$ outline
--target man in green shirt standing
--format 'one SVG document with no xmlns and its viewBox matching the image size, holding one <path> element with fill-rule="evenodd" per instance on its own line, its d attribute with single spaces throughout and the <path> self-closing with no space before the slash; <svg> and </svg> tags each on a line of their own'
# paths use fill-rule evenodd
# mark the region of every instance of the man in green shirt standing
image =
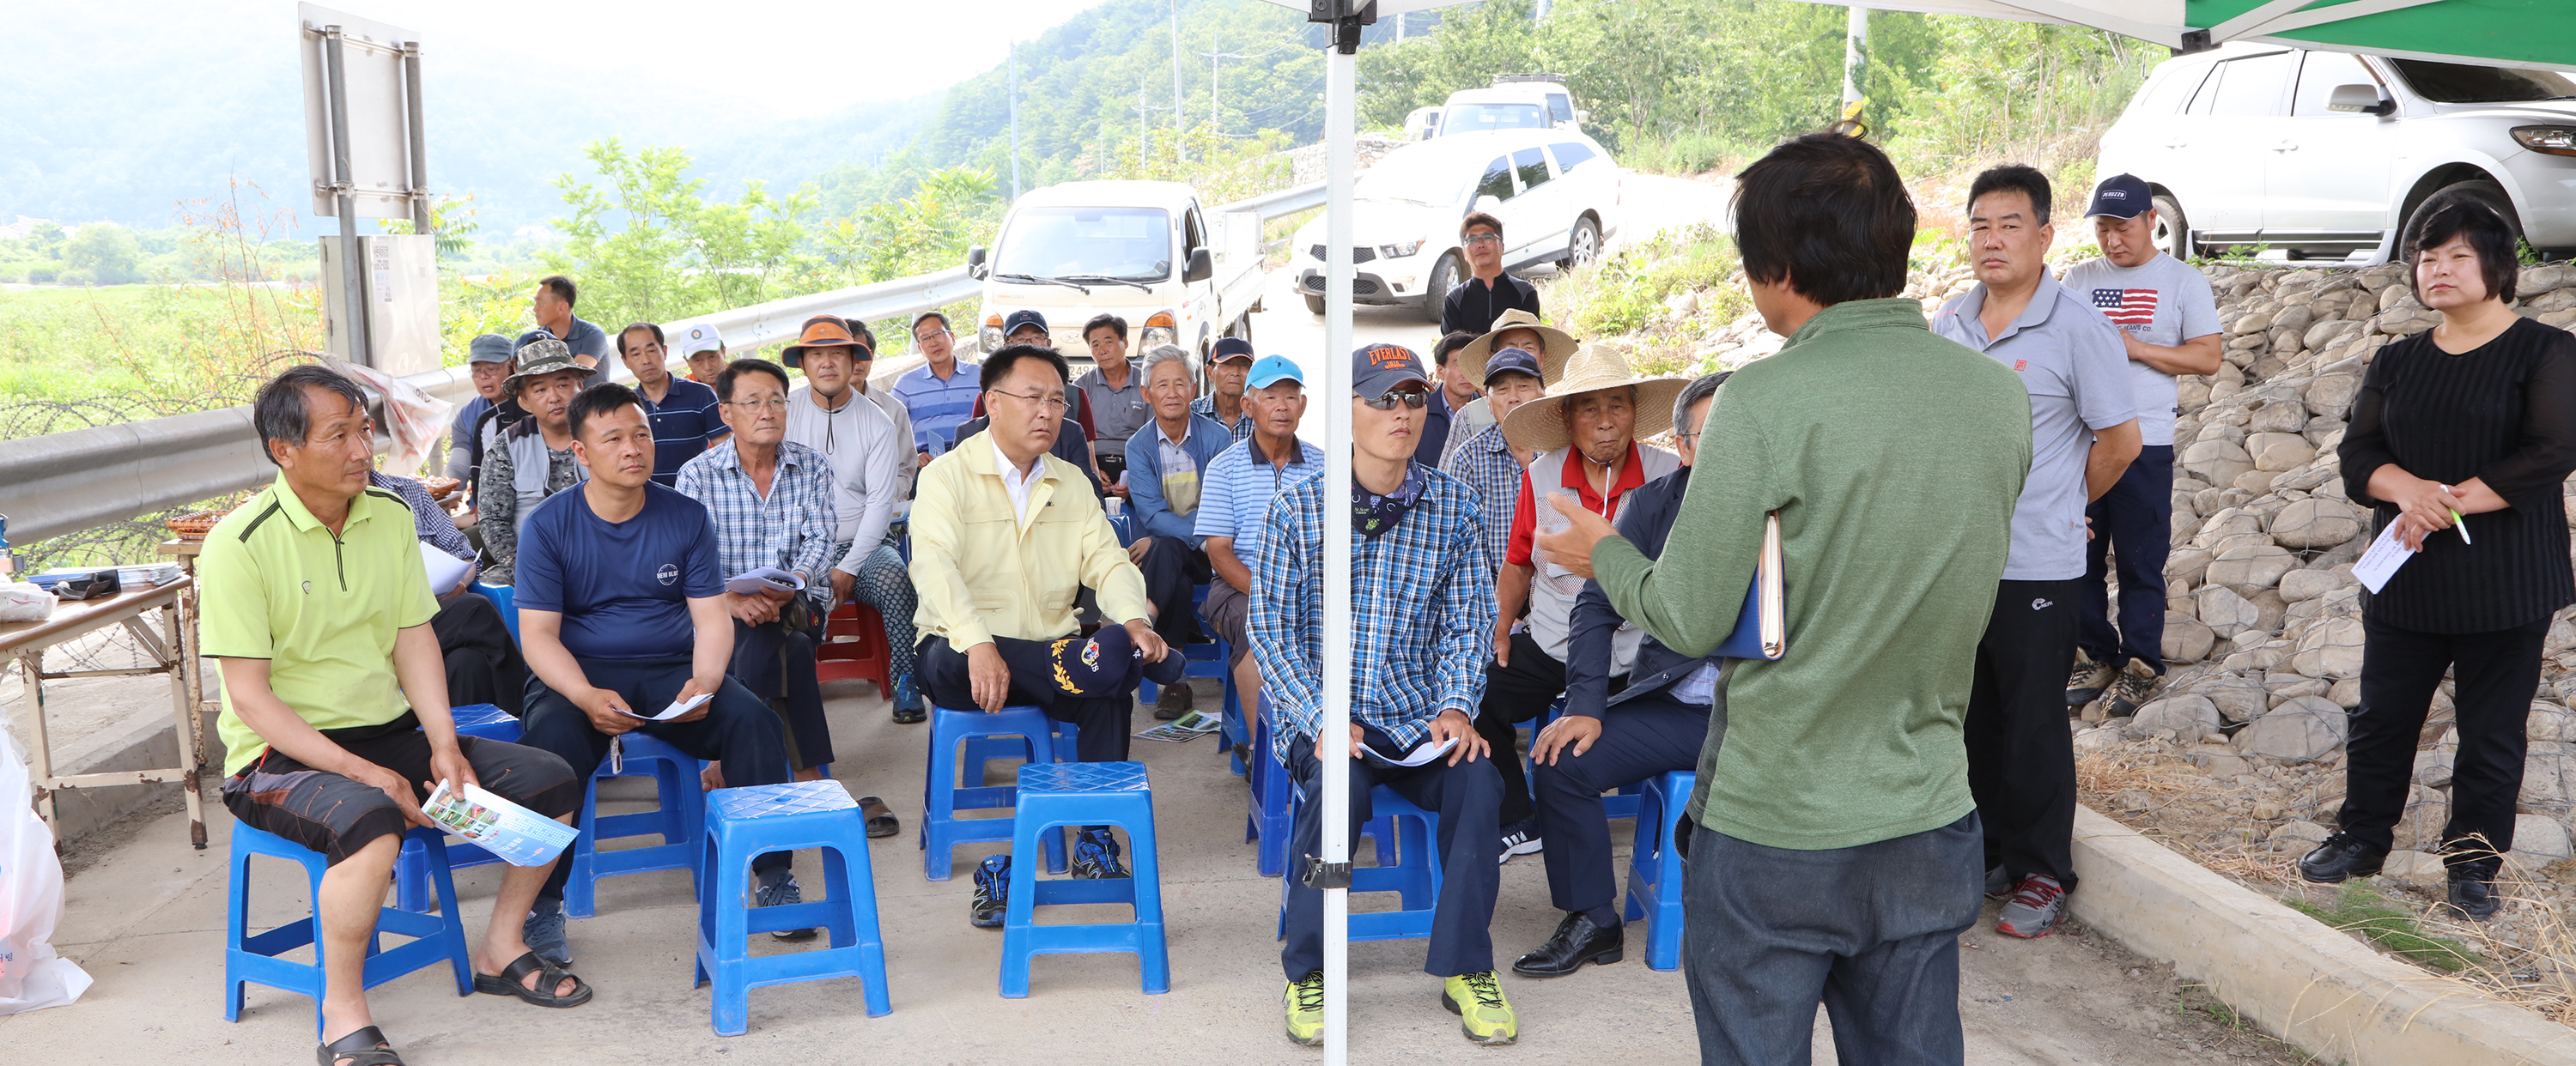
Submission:
<svg viewBox="0 0 2576 1066">
<path fill-rule="evenodd" d="M 1981 913 L 1982 847 L 1962 736 L 1976 647 L 2006 562 L 2014 510 L 2031 456 L 2029 398 L 2010 369 L 1929 332 L 1920 304 L 1900 295 L 1916 214 L 1890 161 L 1862 140 L 1817 133 L 1787 142 L 1738 176 L 1734 228 L 1757 309 L 1787 342 L 1780 352 L 1735 371 L 1707 415 L 1689 488 L 1659 559 L 1648 559 L 1585 508 L 1563 508 L 1571 528 L 1540 541 L 1568 569 L 1594 572 L 1612 607 L 1678 653 L 1709 654 L 1733 629 L 1772 511 L 1782 523 L 1787 647 L 1780 660 L 1734 660 L 1719 685 L 1687 815 L 1684 955 L 1704 1064 L 1803 1061 L 1819 1001 L 1826 1003 L 1845 1062 L 1962 1063 L 1956 939 Z"/>
<path fill-rule="evenodd" d="M 242 825 L 273 833 L 325 855 L 329 865 L 316 894 L 324 1066 L 358 1066 L 399 1060 L 369 1016 L 362 971 L 405 830 L 430 824 L 418 806 L 436 784 L 475 784 L 546 817 L 570 822 L 585 785 L 562 759 L 533 748 L 457 735 L 449 710 L 443 659 L 429 622 L 437 609 L 418 547 L 412 513 L 399 496 L 369 486 L 374 441 L 363 395 L 347 378 L 322 366 L 291 367 L 261 388 L 253 407 L 255 425 L 279 478 L 210 530 L 200 561 L 203 651 L 218 660 L 223 684 L 219 733 L 226 751 L 223 800 Z M 593 994 L 580 978 L 542 963 L 521 939 L 522 920 L 551 866 L 505 868 L 490 924 L 475 955 L 476 989 L 549 1007 L 578 1006 Z"/>
</svg>

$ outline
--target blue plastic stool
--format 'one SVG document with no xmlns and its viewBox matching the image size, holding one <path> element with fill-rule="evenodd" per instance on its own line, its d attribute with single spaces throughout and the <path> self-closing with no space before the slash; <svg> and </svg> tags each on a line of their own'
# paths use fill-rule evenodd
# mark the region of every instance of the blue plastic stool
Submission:
<svg viewBox="0 0 2576 1066">
<path fill-rule="evenodd" d="M 580 832 L 565 854 L 571 864 L 563 902 L 566 916 L 587 919 L 595 914 L 595 884 L 602 878 L 666 870 L 688 870 L 696 884 L 707 795 L 698 776 L 700 761 L 639 730 L 619 736 L 624 772 L 612 773 L 612 761 L 604 759 L 586 784 L 584 801 L 576 824 Z M 658 810 L 602 816 L 597 813 L 598 781 L 617 776 L 632 777 L 651 776 L 656 783 Z M 597 847 L 600 840 L 647 835 L 660 835 L 662 844 L 603 851 Z"/>
<path fill-rule="evenodd" d="M 1269 718 L 1266 712 L 1255 719 L 1247 777 L 1252 799 L 1247 815 L 1247 841 L 1257 841 L 1256 863 L 1260 876 L 1279 877 L 1285 872 L 1292 829 L 1289 773 L 1273 752 Z"/>
<path fill-rule="evenodd" d="M 1371 789 L 1372 820 L 1363 826 L 1362 836 L 1375 838 L 1380 865 L 1353 868 L 1351 892 L 1397 892 L 1400 900 L 1399 910 L 1348 913 L 1349 941 L 1417 939 L 1430 937 L 1442 876 L 1442 861 L 1437 848 L 1438 816 L 1415 805 L 1382 784 Z M 1278 935 L 1284 938 L 1287 894 L 1293 879 L 1283 877 Z M 1301 806 L 1308 801 L 1301 788 L 1293 789 L 1292 806 Z"/>
<path fill-rule="evenodd" d="M 407 836 L 398 858 L 395 874 L 397 908 L 407 911 L 427 914 L 434 906 L 426 849 L 417 839 Z M 451 712 L 458 735 L 514 743 L 521 738 L 521 721 L 491 703 L 452 707 Z M 501 861 L 481 846 L 460 840 L 447 848 L 447 864 L 450 871 Z"/>
<path fill-rule="evenodd" d="M 1138 762 L 1029 764 L 1020 768 L 1000 975 L 1001 996 L 1020 999 L 1028 996 L 1032 955 L 1060 953 L 1130 952 L 1138 955 L 1143 991 L 1153 995 L 1168 991 L 1169 975 L 1151 797 L 1145 766 Z M 1115 825 L 1128 831 L 1128 878 L 1037 880 L 1032 865 L 1041 840 L 1053 845 L 1061 826 Z M 1034 925 L 1035 906 L 1125 902 L 1134 908 L 1131 923 Z"/>
<path fill-rule="evenodd" d="M 1678 967 L 1684 919 L 1682 858 L 1676 846 L 1676 821 L 1696 783 L 1694 772 L 1676 771 L 1651 779 L 1643 787 L 1633 841 L 1631 866 L 1624 921 L 1650 920 L 1646 960 L 1651 969 L 1669 971 Z"/>
<path fill-rule="evenodd" d="M 249 863 L 255 854 L 299 862 L 307 872 L 309 899 L 317 899 L 328 864 L 326 856 L 275 835 L 238 822 L 232 827 L 225 962 L 225 1020 L 237 1021 L 244 1003 L 245 984 L 254 983 L 308 996 L 314 1000 L 317 1039 L 322 1031 L 323 961 L 316 920 L 312 915 L 255 935 L 249 931 Z M 371 988 L 443 962 L 451 965 L 460 997 L 474 994 L 469 948 L 458 914 L 454 889 L 445 861 L 444 834 L 416 828 L 406 835 L 406 846 L 417 841 L 424 849 L 441 910 L 436 917 L 392 908 L 381 910 L 375 931 L 415 938 L 390 950 L 382 950 L 372 935 L 363 969 L 363 988 Z M 275 957 L 310 944 L 315 951 L 310 964 Z"/>
<path fill-rule="evenodd" d="M 1243 753 L 1251 743 L 1251 733 L 1232 672 L 1228 670 L 1223 681 L 1223 701 L 1221 707 L 1221 727 L 1219 737 L 1223 750 L 1223 756 L 1229 760 L 1231 772 L 1237 776 L 1247 776 L 1251 771 L 1251 764 L 1244 759 Z"/>
<path fill-rule="evenodd" d="M 1064 761 L 1071 743 L 1057 737 L 1057 724 L 1034 705 L 1019 705 L 992 712 L 931 708 L 932 735 L 919 840 L 924 852 L 925 878 L 941 882 L 953 877 L 952 847 L 961 843 L 1011 840 L 1013 817 L 958 818 L 960 810 L 1012 808 L 1016 804 L 1017 786 L 988 786 L 981 784 L 986 760 L 1017 756 L 1034 765 Z M 1052 873 L 1065 870 L 1061 834 L 1049 834 L 1048 867 Z M 1015 738 L 1016 753 L 997 746 L 993 738 Z"/>
<path fill-rule="evenodd" d="M 728 788 L 708 794 L 706 821 L 693 987 L 713 982 L 711 1025 L 718 1035 L 737 1036 L 747 1032 L 747 994 L 751 988 L 829 978 L 856 977 L 862 979 L 866 1013 L 873 1018 L 890 1012 L 881 932 L 863 817 L 844 785 L 828 780 Z M 764 853 L 821 848 L 827 898 L 795 905 L 753 908 L 746 901 L 750 863 Z M 747 939 L 763 933 L 808 927 L 828 930 L 828 947 L 750 957 Z"/>
<path fill-rule="evenodd" d="M 473 586 L 473 591 L 492 601 L 497 608 L 514 643 L 520 642 L 519 621 L 514 608 L 514 586 L 485 584 L 478 581 Z"/>
</svg>

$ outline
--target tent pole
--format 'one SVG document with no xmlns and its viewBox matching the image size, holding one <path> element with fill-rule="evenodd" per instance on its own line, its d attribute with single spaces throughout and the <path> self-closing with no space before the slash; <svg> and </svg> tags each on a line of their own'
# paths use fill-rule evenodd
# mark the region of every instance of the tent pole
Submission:
<svg viewBox="0 0 2576 1066">
<path fill-rule="evenodd" d="M 1349 860 L 1348 738 L 1353 681 L 1351 531 L 1352 424 L 1352 196 L 1355 161 L 1355 54 L 1359 28 L 1355 20 L 1334 26 L 1335 46 L 1326 52 L 1327 241 L 1326 336 L 1320 397 L 1326 414 L 1324 492 L 1325 535 L 1322 550 L 1323 620 L 1321 640 L 1323 706 L 1315 746 L 1322 769 L 1319 801 L 1322 863 L 1347 871 Z M 1347 949 L 1348 881 L 1346 873 L 1323 892 L 1325 1066 L 1347 1064 Z"/>
</svg>

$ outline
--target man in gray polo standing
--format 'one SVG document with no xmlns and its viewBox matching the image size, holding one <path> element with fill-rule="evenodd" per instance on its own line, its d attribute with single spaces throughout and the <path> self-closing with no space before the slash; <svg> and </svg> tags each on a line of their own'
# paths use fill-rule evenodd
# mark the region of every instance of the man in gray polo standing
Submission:
<svg viewBox="0 0 2576 1066">
<path fill-rule="evenodd" d="M 2010 164 L 1983 171 L 1972 184 L 1968 206 L 1970 258 L 1980 282 L 1945 305 L 1930 321 L 1933 332 L 1984 353 L 2018 373 L 2031 401 L 2033 437 L 2029 472 L 2014 508 L 2008 560 L 1980 645 L 1964 725 L 1971 789 L 1983 822 L 1988 895 L 2007 896 L 1997 931 L 2024 939 L 2047 936 L 2063 915 L 2065 894 L 2075 887 L 2070 849 L 2077 790 L 2072 746 L 2061 697 L 2064 666 L 2073 659 L 2087 536 L 2085 507 L 2115 484 L 2139 451 L 2140 432 L 2120 334 L 2082 298 L 2053 281 L 2044 258 L 2052 241 L 2050 185 L 2039 170 Z"/>
</svg>

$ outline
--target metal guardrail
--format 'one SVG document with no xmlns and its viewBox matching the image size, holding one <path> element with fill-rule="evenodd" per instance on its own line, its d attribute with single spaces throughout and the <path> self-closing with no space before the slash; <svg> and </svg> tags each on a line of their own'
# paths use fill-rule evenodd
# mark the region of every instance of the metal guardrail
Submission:
<svg viewBox="0 0 2576 1066">
<path fill-rule="evenodd" d="M 259 447 L 247 405 L 0 442 L 0 514 L 9 515 L 8 531 L 20 544 L 62 535 L 265 484 L 274 476 Z M 983 286 L 962 268 L 786 299 L 664 323 L 672 335 L 700 322 L 715 325 L 730 348 L 745 349 L 794 337 L 807 317 L 824 312 L 866 320 L 900 316 L 970 298 Z M 1325 188 L 1321 184 L 1282 191 L 1220 207 L 1216 211 L 1258 211 L 1265 220 L 1323 205 Z M 404 379 L 441 399 L 461 403 L 473 394 L 466 369 L 449 368 Z M 611 365 L 613 377 L 628 377 L 623 365 Z"/>
</svg>

